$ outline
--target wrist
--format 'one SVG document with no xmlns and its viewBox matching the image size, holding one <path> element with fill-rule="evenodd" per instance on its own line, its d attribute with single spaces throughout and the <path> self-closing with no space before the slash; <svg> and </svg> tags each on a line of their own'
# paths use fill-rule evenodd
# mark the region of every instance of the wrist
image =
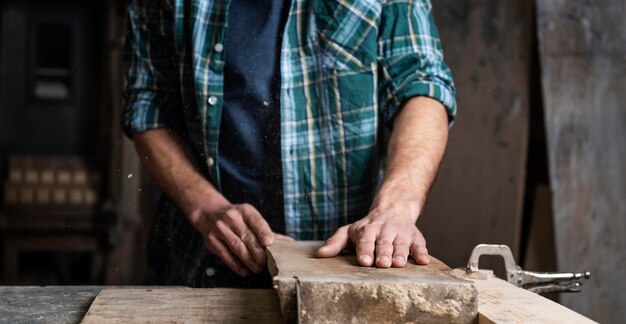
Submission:
<svg viewBox="0 0 626 324">
<path fill-rule="evenodd" d="M 201 222 L 204 216 L 216 213 L 220 211 L 228 209 L 232 204 L 215 188 L 206 180 L 202 179 L 201 183 L 194 185 L 188 186 L 189 189 L 183 193 L 184 196 L 179 207 L 185 216 L 187 217 L 191 224 L 195 226 Z"/>
<path fill-rule="evenodd" d="M 423 199 L 417 198 L 417 197 L 406 192 L 398 191 L 380 190 L 376 196 L 371 206 L 371 210 L 370 211 L 376 214 L 398 216 L 409 219 L 413 222 L 416 222 L 421 212 L 423 205 Z"/>
</svg>

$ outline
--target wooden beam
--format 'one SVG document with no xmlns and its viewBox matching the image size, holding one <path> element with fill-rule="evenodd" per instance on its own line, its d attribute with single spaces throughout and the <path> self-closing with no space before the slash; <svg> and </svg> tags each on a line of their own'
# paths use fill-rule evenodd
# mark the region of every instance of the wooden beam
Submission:
<svg viewBox="0 0 626 324">
<path fill-rule="evenodd" d="M 282 323 L 277 297 L 272 289 L 210 289 L 172 288 L 136 289 L 104 289 L 93 302 L 82 322 L 86 324 L 133 323 Z"/>
<path fill-rule="evenodd" d="M 561 305 L 539 295 L 524 289 L 515 286 L 507 282 L 497 278 L 485 280 L 472 280 L 478 292 L 478 324 L 532 323 L 596 323 L 591 320 Z"/>
<path fill-rule="evenodd" d="M 477 292 L 469 281 L 456 278 L 451 275 L 451 269 L 433 257 L 429 266 L 418 266 L 411 262 L 404 268 L 383 269 L 357 266 L 355 255 L 345 254 L 334 258 L 322 259 L 313 257 L 314 253 L 323 243 L 317 241 L 301 242 L 290 242 L 278 241 L 268 248 L 268 266 L 273 276 L 284 317 L 289 322 L 309 323 L 344 322 L 374 322 L 378 323 L 427 322 L 473 323 L 477 313 Z"/>
</svg>

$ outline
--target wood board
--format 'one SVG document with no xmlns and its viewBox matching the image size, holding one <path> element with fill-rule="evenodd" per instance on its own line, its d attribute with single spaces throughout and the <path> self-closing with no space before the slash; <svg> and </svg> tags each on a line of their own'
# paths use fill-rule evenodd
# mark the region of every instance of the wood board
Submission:
<svg viewBox="0 0 626 324">
<path fill-rule="evenodd" d="M 277 241 L 267 250 L 269 271 L 274 277 L 274 282 L 281 304 L 282 313 L 288 322 L 311 323 L 340 322 L 370 322 L 374 323 L 427 322 L 469 323 L 474 321 L 477 313 L 476 291 L 469 281 L 456 278 L 450 274 L 452 270 L 440 261 L 431 257 L 431 263 L 427 266 L 419 266 L 410 261 L 405 268 L 382 269 L 373 267 L 364 267 L 357 265 L 355 255 L 348 253 L 332 258 L 321 259 L 314 257 L 314 253 L 324 243 L 317 241 L 303 241 L 297 242 Z"/>
<path fill-rule="evenodd" d="M 479 306 L 478 324 L 515 323 L 559 324 L 560 323 L 594 323 L 593 321 L 561 305 L 539 295 L 521 288 L 516 287 L 509 283 L 497 278 L 485 280 L 472 280 L 478 292 Z"/>
<path fill-rule="evenodd" d="M 626 283 L 624 276 L 626 265 L 626 32 L 626 3 L 622 0 L 591 1 L 574 0 L 570 1 L 536 1 L 537 7 L 544 104 L 551 189 L 553 193 L 553 209 L 558 271 L 590 271 L 592 275 L 579 294 L 563 294 L 560 299 L 563 304 L 600 322 L 609 323 L 623 322 L 626 317 Z"/>
<path fill-rule="evenodd" d="M 279 307 L 278 300 L 274 291 L 270 289 L 204 289 L 182 288 L 159 288 L 157 289 L 106 289 L 102 290 L 89 309 L 82 322 L 86 324 L 97 323 L 221 323 L 282 323 Z"/>
</svg>

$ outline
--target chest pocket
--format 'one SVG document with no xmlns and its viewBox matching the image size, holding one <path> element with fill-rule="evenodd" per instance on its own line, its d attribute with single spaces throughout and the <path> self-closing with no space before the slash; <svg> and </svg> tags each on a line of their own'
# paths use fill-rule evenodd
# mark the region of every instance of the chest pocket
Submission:
<svg viewBox="0 0 626 324">
<path fill-rule="evenodd" d="M 371 64 L 377 60 L 377 45 L 378 23 L 381 10 L 380 0 L 314 0 L 315 22 L 317 26 L 317 39 L 319 46 L 319 52 L 322 65 L 339 70 L 358 70 L 369 69 Z"/>
</svg>

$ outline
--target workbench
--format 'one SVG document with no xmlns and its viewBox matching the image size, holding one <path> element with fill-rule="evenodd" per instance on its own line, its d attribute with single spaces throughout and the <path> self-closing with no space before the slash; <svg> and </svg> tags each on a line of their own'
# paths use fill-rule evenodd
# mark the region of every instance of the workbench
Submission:
<svg viewBox="0 0 626 324">
<path fill-rule="evenodd" d="M 161 308 L 160 321 L 164 322 L 183 321 L 180 312 L 187 313 L 191 304 L 202 304 L 204 311 L 191 314 L 198 322 L 243 323 L 277 323 L 281 321 L 280 307 L 274 291 L 270 289 L 197 289 L 183 287 L 107 286 L 0 286 L 0 323 L 30 324 L 35 323 L 78 323 L 82 321 L 96 297 L 105 289 L 111 293 L 124 292 L 125 296 L 133 295 L 133 292 L 142 292 L 140 297 L 145 304 L 144 311 L 148 313 L 154 312 L 154 308 Z M 120 312 L 109 321 L 125 322 L 131 321 L 141 314 Z M 175 307 L 175 301 L 164 296 L 172 297 L 174 294 L 179 302 L 194 300 L 186 303 L 186 307 Z M 203 297 L 223 300 L 219 303 L 201 303 Z M 154 292 L 154 297 L 151 301 L 147 292 Z M 254 313 L 259 307 L 263 308 L 263 312 Z M 115 307 L 111 307 L 110 312 L 116 312 Z M 159 306 L 168 305 L 165 309 Z M 127 298 L 120 302 L 128 302 Z M 99 313 L 107 313 L 101 309 Z"/>
<path fill-rule="evenodd" d="M 390 323 L 414 321 L 457 323 L 593 323 L 589 319 L 543 297 L 499 279 L 487 276 L 479 278 L 467 277 L 464 271 L 460 272 L 461 279 L 451 276 L 457 273 L 433 258 L 429 266 L 382 270 L 374 268 L 365 268 L 356 266 L 352 255 L 343 255 L 329 259 L 317 259 L 309 256 L 320 242 L 277 243 L 268 249 L 268 267 L 273 274 L 275 289 L 196 289 L 184 287 L 122 287 L 100 286 L 0 287 L 0 322 L 19 323 L 141 323 L 279 323 L 284 321 L 305 323 L 362 322 Z"/>
</svg>

